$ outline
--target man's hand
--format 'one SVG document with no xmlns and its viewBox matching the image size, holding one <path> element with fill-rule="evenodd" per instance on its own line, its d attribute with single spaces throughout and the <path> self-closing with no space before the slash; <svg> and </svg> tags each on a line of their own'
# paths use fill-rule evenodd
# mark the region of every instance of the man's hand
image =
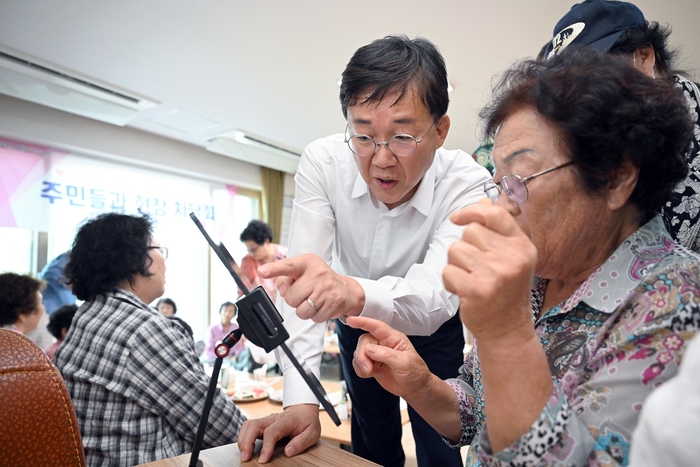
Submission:
<svg viewBox="0 0 700 467">
<path fill-rule="evenodd" d="M 238 439 L 238 446 L 241 453 L 241 462 L 247 462 L 252 456 L 256 439 L 263 439 L 263 444 L 259 458 L 260 463 L 267 463 L 273 454 L 276 443 L 281 439 L 287 437 L 291 438 L 285 449 L 285 456 L 291 457 L 302 452 L 317 443 L 320 438 L 321 430 L 318 405 L 302 404 L 288 407 L 284 412 L 257 419 L 246 421 L 242 426 Z"/>
<path fill-rule="evenodd" d="M 258 274 L 264 278 L 277 277 L 276 284 L 279 293 L 290 306 L 296 308 L 297 315 L 302 319 L 310 319 L 317 323 L 321 323 L 333 318 L 359 315 L 364 306 L 365 300 L 364 291 L 358 282 L 351 278 L 337 274 L 320 258 L 313 254 L 306 254 L 266 264 L 258 267 Z"/>
<path fill-rule="evenodd" d="M 416 351 L 407 337 L 381 321 L 362 317 L 347 317 L 347 324 L 352 327 L 363 329 L 369 333 L 361 335 L 353 359 L 353 366 L 358 376 L 365 378 L 374 377 L 383 388 L 395 395 L 409 399 L 427 389 L 433 376 L 425 363 Z"/>
</svg>

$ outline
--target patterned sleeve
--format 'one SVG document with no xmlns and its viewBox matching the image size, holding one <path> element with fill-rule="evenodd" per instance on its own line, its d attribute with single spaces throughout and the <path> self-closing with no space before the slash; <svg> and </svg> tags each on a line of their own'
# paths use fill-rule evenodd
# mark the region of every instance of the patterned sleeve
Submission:
<svg viewBox="0 0 700 467">
<path fill-rule="evenodd" d="M 487 466 L 504 466 L 527 465 L 536 466 L 563 465 L 620 466 L 628 464 L 632 435 L 645 399 L 659 385 L 676 375 L 685 348 L 697 331 L 700 314 L 697 303 L 698 287 L 696 263 L 690 262 L 690 267 L 681 263 L 669 263 L 650 272 L 617 310 L 610 314 L 603 327 L 596 329 L 572 365 L 581 370 L 576 378 L 571 367 L 564 377 L 555 379 L 553 392 L 538 418 L 524 435 L 509 447 L 495 454 L 491 453 L 486 423 L 479 435 L 479 454 L 481 462 Z"/>
<path fill-rule="evenodd" d="M 483 420 L 483 405 L 477 402 L 478 399 L 473 388 L 473 374 L 474 368 L 473 361 L 475 354 L 475 348 L 472 348 L 465 358 L 465 362 L 459 370 L 459 377 L 446 380 L 447 384 L 454 390 L 457 396 L 460 410 L 461 428 L 461 437 L 459 441 L 455 443 L 448 439 L 443 437 L 445 443 L 454 448 L 469 445 L 478 431 L 480 426 L 479 420 Z"/>
<path fill-rule="evenodd" d="M 484 465 L 492 467 L 508 467 L 525 465 L 532 466 L 571 465 L 589 465 L 588 460 L 592 455 L 595 441 L 591 433 L 583 423 L 577 418 L 569 402 L 560 385 L 555 380 L 553 391 L 545 406 L 537 419 L 526 433 L 517 441 L 494 455 L 492 452 L 486 422 L 478 438 L 480 460 Z M 616 465 L 614 461 L 610 464 L 603 465 Z"/>
<path fill-rule="evenodd" d="M 131 374 L 133 398 L 147 410 L 160 413 L 183 439 L 193 443 L 205 401 L 209 380 L 195 354 L 193 343 L 172 327 L 155 320 L 150 320 L 142 326 L 130 341 L 130 352 L 126 368 Z M 203 448 L 232 443 L 236 441 L 241 426 L 245 419 L 235 404 L 217 389 L 203 442 Z"/>
<path fill-rule="evenodd" d="M 483 401 L 471 387 L 474 383 L 473 372 L 478 371 L 473 363 L 476 347 L 468 354 L 457 379 L 446 380 L 458 396 L 462 428 L 461 438 L 457 444 L 445 438 L 442 439 L 451 447 L 460 447 L 476 442 L 478 446 L 477 453 L 484 466 L 557 465 L 564 460 L 567 465 L 585 465 L 594 444 L 593 437 L 582 423 L 569 423 L 575 415 L 562 389 L 555 380 L 553 392 L 539 416 L 530 429 L 516 443 L 494 455 L 491 450 L 484 413 Z"/>
<path fill-rule="evenodd" d="M 689 171 L 687 177 L 677 185 L 662 210 L 664 221 L 668 230 L 677 241 L 684 246 L 696 252 L 700 252 L 700 91 L 695 83 L 680 76 L 675 76 L 676 85 L 682 92 L 688 104 L 690 114 L 693 121 L 693 135 L 691 146 L 685 156 Z"/>
</svg>

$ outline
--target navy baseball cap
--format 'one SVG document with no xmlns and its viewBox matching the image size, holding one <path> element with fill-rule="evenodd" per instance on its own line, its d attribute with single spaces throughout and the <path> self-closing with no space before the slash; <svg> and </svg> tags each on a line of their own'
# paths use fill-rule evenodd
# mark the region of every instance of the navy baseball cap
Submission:
<svg viewBox="0 0 700 467">
<path fill-rule="evenodd" d="M 592 47 L 603 52 L 608 52 L 625 30 L 643 25 L 645 21 L 644 16 L 640 9 L 631 3 L 621 1 L 603 0 L 586 0 L 573 6 L 569 12 L 558 22 L 553 31 L 553 38 L 546 50 L 544 58 L 548 59 L 558 54 L 570 44 Z"/>
</svg>

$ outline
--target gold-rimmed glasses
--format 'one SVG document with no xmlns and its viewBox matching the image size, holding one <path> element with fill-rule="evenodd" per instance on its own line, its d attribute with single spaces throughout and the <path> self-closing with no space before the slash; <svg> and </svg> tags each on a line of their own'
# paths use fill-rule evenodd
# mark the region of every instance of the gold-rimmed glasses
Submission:
<svg viewBox="0 0 700 467">
<path fill-rule="evenodd" d="M 535 178 L 573 164 L 574 160 L 569 162 L 550 168 L 523 178 L 517 175 L 508 175 L 503 177 L 498 183 L 491 181 L 483 183 L 484 191 L 489 198 L 496 204 L 502 192 L 506 194 L 512 201 L 519 205 L 526 201 L 529 195 L 527 187 L 527 183 Z"/>
</svg>

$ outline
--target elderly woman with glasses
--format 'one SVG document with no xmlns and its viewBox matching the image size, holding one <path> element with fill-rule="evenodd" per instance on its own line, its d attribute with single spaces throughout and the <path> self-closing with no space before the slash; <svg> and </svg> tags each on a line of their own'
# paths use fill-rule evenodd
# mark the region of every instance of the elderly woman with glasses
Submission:
<svg viewBox="0 0 700 467">
<path fill-rule="evenodd" d="M 348 317 L 347 324 L 370 331 L 360 340 L 353 364 L 359 375 L 376 378 L 383 387 L 405 399 L 453 446 L 470 445 L 467 465 L 627 465 L 632 433 L 646 396 L 656 387 L 676 374 L 685 347 L 700 324 L 700 257 L 674 242 L 665 228 L 658 211 L 687 170 L 682 157 L 690 142 L 693 127 L 682 97 L 671 84 L 650 79 L 620 59 L 591 50 L 572 50 L 545 63 L 526 61 L 505 74 L 492 104 L 482 111 L 488 136 L 494 136 L 495 180 L 484 185 L 488 198 L 453 215 L 452 221 L 465 226 L 462 239 L 449 249 L 449 263 L 442 274 L 447 288 L 460 296 L 460 317 L 476 338 L 457 379 L 443 381 L 430 373 L 405 336 L 382 323 L 359 317 Z"/>
<path fill-rule="evenodd" d="M 153 233 L 153 225 L 150 217 L 108 212 L 86 220 L 77 232 L 64 273 L 68 284 L 78 299 L 84 301 L 73 319 L 63 342 L 55 352 L 54 363 L 63 376 L 79 422 L 87 465 L 135 465 L 175 456 L 192 450 L 210 381 L 195 352 L 195 343 L 182 325 L 175 320 L 166 318 L 148 304 L 164 294 L 168 249 L 159 245 Z M 209 425 L 203 440 L 203 447 L 212 447 L 235 442 L 245 417 L 230 399 L 219 391 L 215 394 Z"/>
</svg>

